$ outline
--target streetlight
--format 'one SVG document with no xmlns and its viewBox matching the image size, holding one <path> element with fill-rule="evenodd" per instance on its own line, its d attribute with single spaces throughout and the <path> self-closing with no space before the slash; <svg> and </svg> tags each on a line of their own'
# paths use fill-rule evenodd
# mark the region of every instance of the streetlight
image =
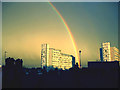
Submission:
<svg viewBox="0 0 120 90">
<path fill-rule="evenodd" d="M 79 50 L 79 65 L 81 69 L 81 50 Z"/>
</svg>

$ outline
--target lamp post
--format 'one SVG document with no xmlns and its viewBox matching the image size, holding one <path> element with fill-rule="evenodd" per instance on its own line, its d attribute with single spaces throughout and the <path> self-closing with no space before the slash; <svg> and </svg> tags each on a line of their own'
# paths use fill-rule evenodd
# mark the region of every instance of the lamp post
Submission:
<svg viewBox="0 0 120 90">
<path fill-rule="evenodd" d="M 81 69 L 81 49 L 79 52 L 79 65 Z"/>
</svg>

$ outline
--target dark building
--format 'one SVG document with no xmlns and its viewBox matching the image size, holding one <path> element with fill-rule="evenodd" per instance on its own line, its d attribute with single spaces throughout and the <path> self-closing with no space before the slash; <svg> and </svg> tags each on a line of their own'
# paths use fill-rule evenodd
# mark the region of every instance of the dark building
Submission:
<svg viewBox="0 0 120 90">
<path fill-rule="evenodd" d="M 23 62 L 22 59 L 16 59 L 16 60 L 13 58 L 9 58 L 11 57 L 5 59 L 5 66 L 10 67 L 15 67 L 13 66 L 22 67 Z"/>
<path fill-rule="evenodd" d="M 15 61 L 15 65 L 18 67 L 22 68 L 22 63 L 23 63 L 22 59 L 18 59 Z"/>
<path fill-rule="evenodd" d="M 97 88 L 98 87 L 103 88 L 101 87 L 106 88 L 118 88 L 119 86 L 119 61 L 111 61 L 109 62 L 88 62 L 88 70 L 90 75 L 91 73 L 91 77 L 93 82 L 90 83 L 91 87 L 93 84 L 93 88 L 95 84 Z"/>
<path fill-rule="evenodd" d="M 103 55 L 102 48 L 100 48 L 100 59 L 103 63 Z"/>
<path fill-rule="evenodd" d="M 14 66 L 15 62 L 14 58 L 9 58 L 11 57 L 5 59 L 5 66 L 9 66 L 7 67 L 12 66 L 10 67 Z"/>
<path fill-rule="evenodd" d="M 92 68 L 101 69 L 118 69 L 119 67 L 119 61 L 112 61 L 108 62 L 88 62 L 88 68 Z"/>
<path fill-rule="evenodd" d="M 22 59 L 18 59 L 16 60 L 13 58 L 9 58 L 11 57 L 5 59 L 5 65 L 2 69 L 2 88 L 17 88 L 22 87 L 22 80 L 24 79 L 23 76 L 22 63 L 23 63 Z"/>
<path fill-rule="evenodd" d="M 72 57 L 72 67 L 76 66 L 75 65 L 75 57 L 71 55 Z"/>
</svg>

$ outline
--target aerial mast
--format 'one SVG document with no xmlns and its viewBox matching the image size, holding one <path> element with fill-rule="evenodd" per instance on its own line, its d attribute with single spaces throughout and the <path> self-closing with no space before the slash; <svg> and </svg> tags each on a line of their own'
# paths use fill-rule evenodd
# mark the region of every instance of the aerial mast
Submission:
<svg viewBox="0 0 120 90">
<path fill-rule="evenodd" d="M 5 60 L 7 55 L 7 53 L 9 52 L 5 51 Z"/>
</svg>

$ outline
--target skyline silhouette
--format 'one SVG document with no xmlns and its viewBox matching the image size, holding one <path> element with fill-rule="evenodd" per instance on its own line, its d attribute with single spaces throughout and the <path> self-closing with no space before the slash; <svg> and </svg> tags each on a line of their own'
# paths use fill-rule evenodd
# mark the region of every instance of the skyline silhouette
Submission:
<svg viewBox="0 0 120 90">
<path fill-rule="evenodd" d="M 5 66 L 2 66 L 2 89 L 17 88 L 119 88 L 119 78 L 120 70 L 119 63 L 118 61 L 104 62 L 88 62 L 88 68 L 79 68 L 77 64 L 69 69 L 69 70 L 66 69 L 64 70 L 56 68 L 51 68 L 48 72 L 47 70 L 44 66 L 44 68 L 27 68 L 23 67 L 22 62 L 23 62 L 22 59 L 18 59 L 10 58 L 11 57 L 7 58 L 6 57 L 5 64 L 6 62 Z"/>
</svg>

